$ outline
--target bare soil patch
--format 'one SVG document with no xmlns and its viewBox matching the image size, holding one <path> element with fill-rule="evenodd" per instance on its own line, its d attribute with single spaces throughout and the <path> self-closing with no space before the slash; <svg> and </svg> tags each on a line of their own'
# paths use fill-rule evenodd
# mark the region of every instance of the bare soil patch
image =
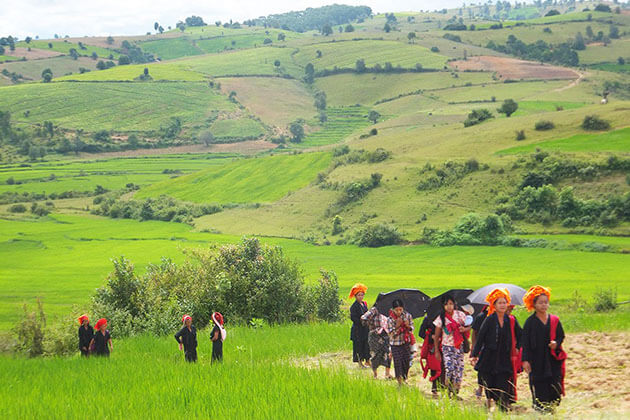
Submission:
<svg viewBox="0 0 630 420">
<path fill-rule="evenodd" d="M 563 79 L 574 79 L 579 77 L 579 73 L 573 70 L 567 68 L 506 57 L 486 56 L 474 56 L 465 61 L 461 60 L 450 62 L 449 65 L 453 68 L 461 70 L 479 70 L 496 72 L 499 78 L 503 80 L 540 79 L 544 80 Z"/>
<path fill-rule="evenodd" d="M 589 332 L 590 333 L 567 334 L 564 346 L 568 354 L 565 383 L 566 395 L 556 413 L 556 418 L 585 419 L 626 419 L 630 417 L 630 353 L 630 332 L 605 333 Z M 371 369 L 360 369 L 353 363 L 350 351 L 345 352 L 325 353 L 296 361 L 296 365 L 312 368 L 326 367 L 345 368 L 349 374 L 359 376 L 372 376 Z M 532 419 L 541 417 L 531 407 L 531 395 L 526 374 L 520 374 L 518 380 L 518 400 L 510 417 L 524 419 Z M 486 400 L 475 397 L 474 393 L 477 388 L 477 375 L 470 364 L 468 354 L 465 359 L 465 367 L 464 380 L 460 394 L 463 404 L 484 406 Z M 415 359 L 410 371 L 409 386 L 417 387 L 420 392 L 431 398 L 431 386 L 428 379 L 423 379 L 419 360 Z M 379 380 L 384 381 L 384 368 L 378 368 Z M 396 381 L 388 381 L 394 386 Z"/>
</svg>

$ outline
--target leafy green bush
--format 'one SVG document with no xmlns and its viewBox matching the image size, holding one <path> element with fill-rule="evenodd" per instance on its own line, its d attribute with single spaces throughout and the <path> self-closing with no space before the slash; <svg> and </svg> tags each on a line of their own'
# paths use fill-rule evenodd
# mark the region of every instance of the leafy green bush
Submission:
<svg viewBox="0 0 630 420">
<path fill-rule="evenodd" d="M 334 273 L 322 271 L 322 277 L 318 285 L 311 287 L 307 286 L 297 262 L 285 256 L 281 248 L 261 245 L 257 238 L 244 238 L 239 244 L 203 249 L 186 250 L 184 262 L 178 265 L 167 259 L 163 259 L 160 264 L 149 266 L 143 275 L 136 274 L 133 264 L 123 258 L 114 261 L 114 271 L 109 275 L 105 286 L 98 289 L 93 299 L 93 311 L 97 317 L 107 317 L 111 329 L 118 337 L 147 332 L 162 334 L 172 332 L 180 323 L 181 315 L 186 312 L 192 316 L 198 328 L 209 324 L 212 311 L 221 311 L 229 322 L 246 323 L 255 318 L 262 319 L 270 324 L 305 321 L 316 318 L 330 321 L 339 320 L 338 284 Z"/>
<path fill-rule="evenodd" d="M 402 236 L 395 226 L 380 223 L 378 224 L 370 224 L 362 227 L 355 233 L 354 243 L 361 247 L 378 247 L 399 244 L 402 240 Z"/>
<path fill-rule="evenodd" d="M 589 115 L 585 117 L 581 126 L 585 130 L 598 131 L 610 129 L 610 123 L 607 121 L 602 119 L 595 115 Z"/>
<path fill-rule="evenodd" d="M 21 204 L 14 204 L 8 208 L 8 211 L 12 213 L 22 213 L 26 212 L 27 209 L 25 205 Z"/>
<path fill-rule="evenodd" d="M 518 141 L 525 140 L 526 138 L 525 131 L 523 130 L 517 130 L 516 133 L 516 140 Z"/>
<path fill-rule="evenodd" d="M 594 295 L 594 307 L 595 311 L 599 312 L 603 312 L 615 310 L 618 306 L 617 301 L 617 291 L 612 289 L 598 289 Z"/>
<path fill-rule="evenodd" d="M 544 131 L 553 129 L 555 126 L 553 122 L 546 120 L 541 120 L 535 123 L 535 130 L 540 131 Z"/>
<path fill-rule="evenodd" d="M 26 304 L 23 307 L 24 312 L 23 317 L 16 327 L 15 332 L 17 337 L 16 350 L 26 354 L 30 357 L 35 357 L 43 355 L 44 351 L 44 337 L 46 326 L 46 318 L 41 300 L 37 299 L 38 308 L 36 312 L 30 312 Z"/>
<path fill-rule="evenodd" d="M 476 109 L 469 113 L 467 118 L 464 122 L 464 126 L 467 127 L 479 124 L 480 123 L 491 118 L 494 118 L 493 114 L 487 109 Z"/>
<path fill-rule="evenodd" d="M 222 211 L 222 206 L 215 204 L 196 204 L 179 201 L 167 196 L 161 196 L 157 199 L 149 198 L 143 201 L 133 200 L 121 200 L 119 197 L 111 196 L 106 199 L 99 199 L 95 198 L 94 204 L 100 204 L 100 206 L 92 211 L 95 214 L 116 218 L 144 220 L 155 220 L 168 221 L 182 223 L 191 223 L 193 218 L 201 217 L 202 215 L 213 214 Z"/>
</svg>

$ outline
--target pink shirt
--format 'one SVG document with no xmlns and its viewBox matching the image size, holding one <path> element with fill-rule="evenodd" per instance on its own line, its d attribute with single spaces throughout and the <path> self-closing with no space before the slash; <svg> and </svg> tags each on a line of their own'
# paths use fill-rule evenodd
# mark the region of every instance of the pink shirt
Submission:
<svg viewBox="0 0 630 420">
<path fill-rule="evenodd" d="M 451 317 L 461 326 L 464 326 L 466 317 L 466 314 L 463 312 L 456 309 Z M 444 331 L 442 334 L 442 345 L 450 346 L 454 346 L 454 339 L 452 334 L 446 334 Z M 442 328 L 442 322 L 439 316 L 432 323 L 437 327 Z M 450 325 L 451 321 L 445 317 L 446 325 Z"/>
</svg>

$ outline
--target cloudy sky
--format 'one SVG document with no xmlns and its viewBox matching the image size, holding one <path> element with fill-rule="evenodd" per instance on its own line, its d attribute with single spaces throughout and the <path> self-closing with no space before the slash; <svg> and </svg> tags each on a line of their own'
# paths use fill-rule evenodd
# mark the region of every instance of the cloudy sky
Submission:
<svg viewBox="0 0 630 420">
<path fill-rule="evenodd" d="M 269 14 L 320 6 L 333 3 L 370 6 L 375 12 L 421 10 L 460 6 L 462 0 L 368 0 L 364 1 L 356 0 L 228 0 L 219 1 L 203 0 L 45 0 L 22 0 L 11 3 L 10 7 L 0 7 L 0 36 L 12 35 L 21 38 L 38 35 L 42 38 L 50 38 L 56 33 L 61 36 L 110 35 L 120 35 L 143 34 L 153 29 L 153 22 L 158 21 L 163 27 L 174 26 L 177 21 L 194 14 L 202 17 L 207 22 L 232 19 L 238 21 Z M 1 5 L 9 0 L 0 0 Z"/>
</svg>

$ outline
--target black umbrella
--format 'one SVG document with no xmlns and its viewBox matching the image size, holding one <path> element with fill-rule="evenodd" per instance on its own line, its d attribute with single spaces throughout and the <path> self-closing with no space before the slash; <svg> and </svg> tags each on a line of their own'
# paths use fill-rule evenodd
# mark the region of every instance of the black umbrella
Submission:
<svg viewBox="0 0 630 420">
<path fill-rule="evenodd" d="M 426 313 L 428 318 L 432 321 L 440 314 L 443 308 L 442 300 L 444 296 L 448 294 L 448 295 L 452 296 L 458 306 L 460 307 L 466 304 L 469 304 L 468 296 L 473 292 L 472 289 L 451 289 L 431 299 L 428 307 Z M 473 305 L 476 314 L 482 310 L 478 309 Z"/>
<path fill-rule="evenodd" d="M 526 290 L 518 286 L 511 284 L 504 284 L 500 283 L 498 284 L 493 284 L 480 288 L 471 293 L 468 297 L 469 301 L 473 304 L 482 304 L 487 305 L 487 302 L 485 300 L 486 296 L 495 288 L 505 288 L 509 290 L 512 305 L 523 305 L 523 297 L 526 292 Z"/>
<path fill-rule="evenodd" d="M 411 314 L 413 318 L 418 318 L 423 316 L 430 302 L 430 297 L 419 290 L 415 289 L 401 289 L 386 293 L 380 293 L 377 298 L 375 304 L 381 314 L 387 315 L 392 307 L 392 302 L 396 299 L 402 300 L 405 311 Z"/>
</svg>

